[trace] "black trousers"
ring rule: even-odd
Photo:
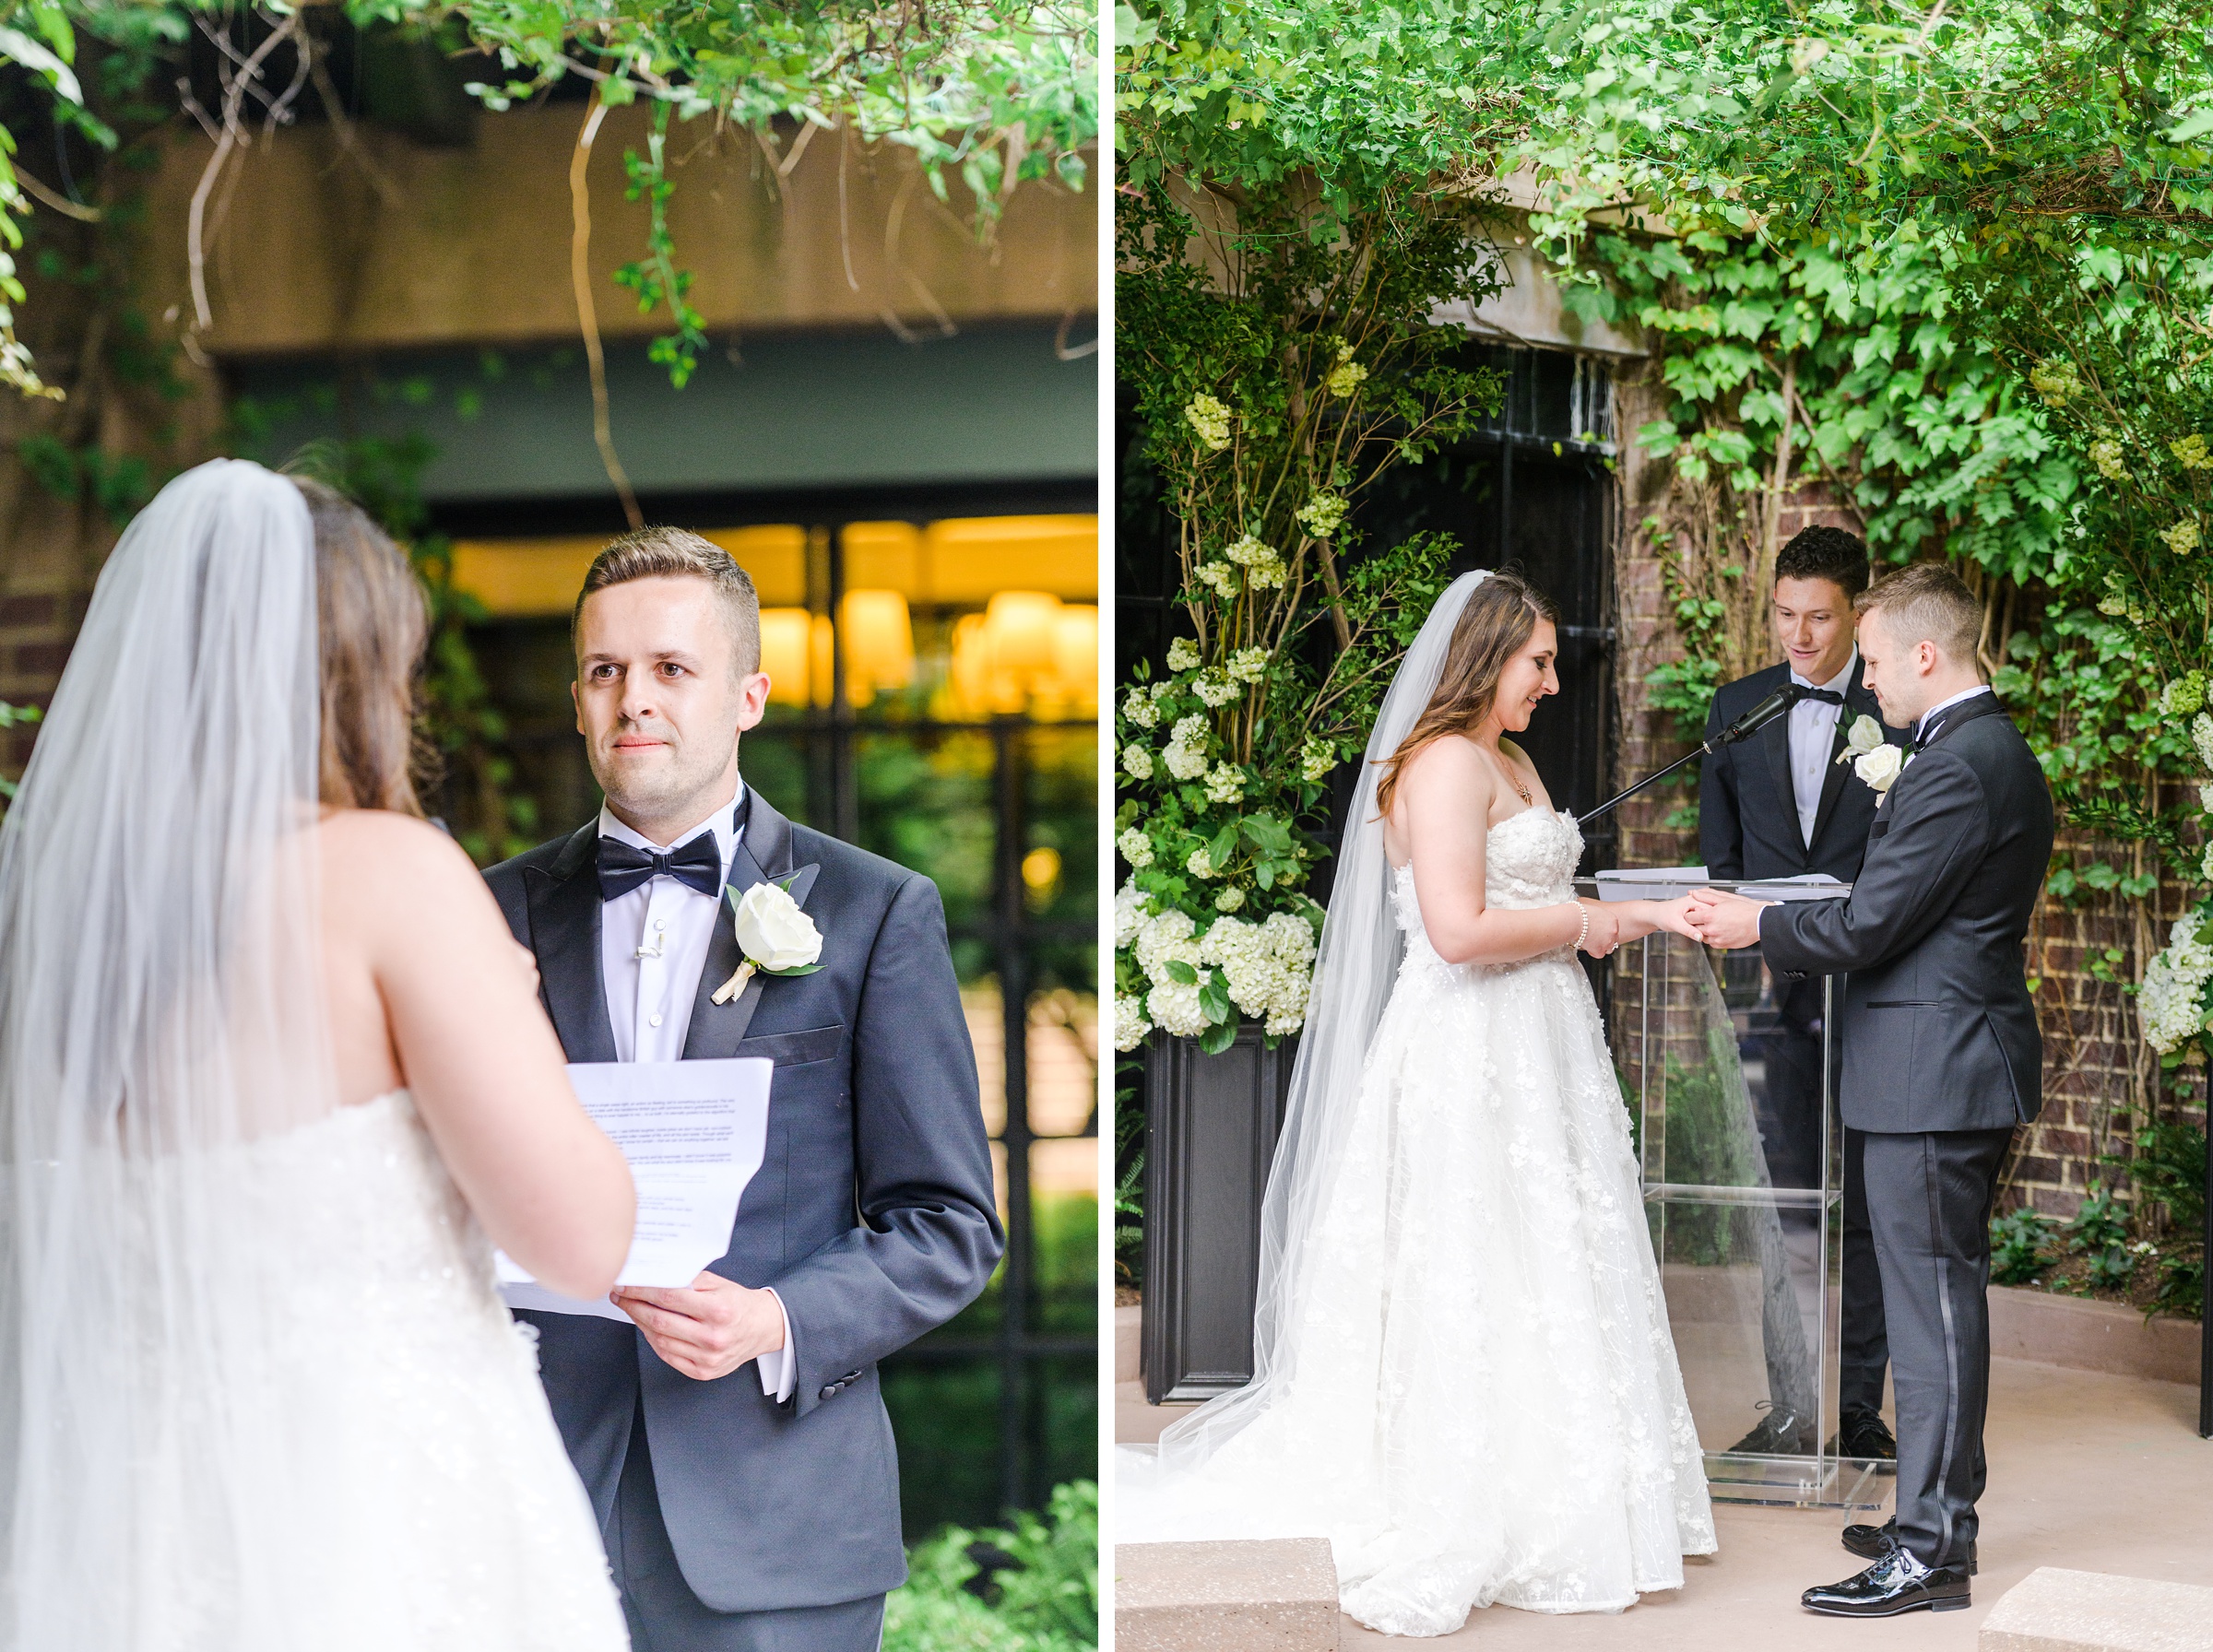
[[[611,1521],[602,1537],[620,1591],[633,1652],[879,1652],[884,1611],[883,1595],[828,1605],[752,1612],[724,1613],[701,1603],[684,1578],[659,1509],[642,1406],[634,1418]],[[756,1516],[768,1521],[779,1517],[773,1493],[763,1496]]]
[[[1822,981],[1818,978],[1777,983],[1778,1025],[1761,1038],[1766,1080],[1759,1127],[1772,1186],[1811,1188],[1820,1185]],[[1864,1167],[1864,1145],[1859,1132],[1846,1129],[1843,1138],[1840,1383],[1840,1412],[1842,1422],[1880,1414],[1888,1356],[1881,1277],[1868,1220]],[[1831,1044],[1830,1092],[1837,1094],[1843,1041]]]
[[[1899,1542],[1926,1565],[1964,1564],[1977,1534],[1976,1506],[1987,1476],[1982,1439],[1989,1389],[1988,1226],[1998,1179],[2014,1131],[1999,1130],[1865,1135],[1867,1206],[1881,1276],[1898,1424],[1897,1518]]]

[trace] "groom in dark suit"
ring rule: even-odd
[[[880,1641],[884,1593],[905,1580],[895,1452],[876,1363],[954,1315],[982,1291],[1003,1248],[973,1058],[936,889],[927,879],[789,821],[741,782],[739,736],[760,722],[767,695],[752,584],[725,552],[688,532],[646,528],[614,543],[592,565],[575,612],[578,726],[607,801],[598,820],[486,874],[515,936],[537,956],[545,1004],[572,1062],[760,1056],[774,1062],[765,1154],[739,1207],[727,1254],[684,1290],[618,1290],[614,1301],[632,1321],[529,1311],[552,1412],[597,1512],[636,1652],[872,1652]],[[820,935],[814,974],[753,974],[734,996],[717,994],[744,963],[726,895],[782,883],[806,920],[787,912],[778,937],[800,954]]]
[[[1890,723],[1915,727],[1905,767],[1883,794],[1859,878],[1847,900],[1765,904],[1710,891],[1697,891],[1691,919],[1710,944],[1734,948],[1758,942],[1772,968],[1808,975],[1850,972],[1843,1019],[1848,1049],[1841,1102],[1845,1124],[1864,1133],[1868,1208],[1880,1268],[1898,1421],[1897,1515],[1887,1527],[1847,1527],[1844,1545],[1876,1564],[1841,1583],[1805,1591],[1803,1603],[1817,1612],[1861,1617],[1967,1607],[1976,1563],[1977,1509],[1985,1477],[1982,1432],[1988,1393],[1988,1224],[1999,1174],[2017,1127],[2040,1113],[2041,1046],[2022,949],[2053,844],[2053,808],[2037,759],[1981,678],[1976,657],[1982,607],[1946,566],[1920,563],[1884,579],[1859,598],[1858,640],[1866,677]]]
[[[1852,604],[1870,581],[1866,547],[1842,529],[1820,525],[1796,534],[1777,555],[1771,608],[1784,661],[1720,688],[1710,714],[1698,796],[1700,849],[1709,877],[1734,882],[1822,873],[1849,884],[1858,876],[1879,796],[1839,758],[1856,718],[1882,719],[1876,697],[1862,681]],[[1896,1446],[1881,1417],[1887,1353],[1880,1278],[1866,1215],[1860,1132],[1846,1128],[1843,1140],[1839,1422],[1832,1448],[1843,1456],[1888,1461]],[[1816,1188],[1822,1183],[1822,981],[1812,977],[1775,983],[1775,1026],[1759,1038],[1765,1080],[1760,1131],[1771,1182],[1777,1187]],[[1732,1450],[1758,1454],[1815,1450],[1815,1374],[1802,1371],[1802,1335],[1774,1322],[1778,1312],[1795,1314],[1795,1295],[1770,1291],[1763,1332],[1769,1370],[1769,1415]],[[1806,699],[1741,744],[1718,744],[1720,731],[1788,682],[1809,690]],[[1903,745],[1908,730],[1884,727],[1885,742]]]

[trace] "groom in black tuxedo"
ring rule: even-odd
[[[1760,945],[1772,968],[1809,975],[1847,972],[1843,1120],[1864,1135],[1868,1208],[1880,1268],[1898,1422],[1897,1516],[1886,1527],[1847,1527],[1844,1545],[1875,1564],[1840,1584],[1806,1590],[1803,1603],[1817,1612],[1861,1617],[1967,1607],[1976,1565],[1977,1503],[1985,1481],[1982,1431],[1988,1394],[1988,1225],[1997,1181],[2016,1128],[2040,1114],[2041,1045],[2022,949],[2053,844],[2053,808],[2037,759],[1981,677],[1975,657],[1982,608],[1946,566],[1920,563],[1882,580],[1859,598],[1858,641],[1867,678],[1889,722],[1915,727],[1906,763],[1878,805],[1860,877],[1847,900],[1765,904],[1710,891],[1697,891],[1691,920],[1712,946]]]
[[[623,1320],[529,1311],[551,1410],[597,1512],[636,1652],[874,1652],[887,1591],[905,1580],[895,1446],[878,1386],[877,1362],[953,1316],[983,1290],[1003,1247],[977,1082],[937,891],[929,879],[788,820],[740,780],[738,741],[763,714],[758,609],[751,581],[725,552],[690,533],[646,528],[614,543],[593,563],[575,613],[578,726],[607,801],[598,820],[486,874],[515,936],[537,956],[545,1004],[572,1062],[764,1056],[774,1062],[764,1161],[741,1197],[727,1254],[685,1290],[618,1290]],[[752,977],[735,997],[716,997],[743,962],[725,892],[780,882],[821,937],[815,974]]]
[[[1700,849],[1709,877],[1734,882],[1823,873],[1850,884],[1859,874],[1878,796],[1840,756],[1856,718],[1882,721],[1876,696],[1862,683],[1852,603],[1869,584],[1868,551],[1861,539],[1837,527],[1806,527],[1782,547],[1776,560],[1772,611],[1784,661],[1720,688],[1710,714],[1698,796]],[[1880,1278],[1866,1214],[1860,1132],[1846,1128],[1843,1145],[1839,1423],[1832,1448],[1843,1456],[1888,1461],[1896,1446],[1880,1413],[1888,1357]],[[1775,983],[1776,1025],[1759,1038],[1765,1079],[1760,1133],[1773,1186],[1817,1188],[1822,1182],[1822,981],[1809,977]],[[1769,1369],[1769,1415],[1732,1450],[1752,1453],[1810,1453],[1816,1448],[1814,1373],[1803,1371],[1802,1335],[1774,1322],[1778,1313],[1796,1314],[1795,1296],[1771,1291],[1763,1332]],[[1718,744],[1721,730],[1788,683],[1808,690],[1807,698],[1741,744]],[[1884,727],[1886,743],[1903,745],[1908,731]]]

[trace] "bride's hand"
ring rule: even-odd
[[[1655,928],[1674,933],[1694,940],[1701,939],[1698,930],[1691,926],[1688,914],[1692,903],[1689,896],[1686,895],[1670,901],[1650,901],[1643,903],[1649,908],[1649,914]]]
[[[1588,930],[1580,949],[1592,957],[1603,959],[1610,954],[1619,943],[1620,926],[1618,915],[1608,903],[1592,901],[1581,902],[1589,917]]]

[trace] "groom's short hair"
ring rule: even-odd
[[[1982,606],[1955,572],[1943,562],[1913,563],[1877,581],[1855,599],[1854,608],[1861,615],[1882,612],[1887,634],[1893,643],[1908,648],[1923,641],[1933,642],[1954,664],[1977,665],[1983,617]]]
[[[1870,575],[1867,548],[1860,538],[1844,530],[1828,525],[1817,525],[1801,530],[1777,552],[1775,579],[1826,579],[1839,585],[1848,600],[1854,599],[1868,588]]]
[[[760,669],[761,642],[758,596],[751,577],[726,551],[695,533],[674,527],[648,526],[636,529],[614,540],[593,560],[573,613],[572,636],[578,632],[584,603],[594,593],[620,584],[654,577],[691,577],[705,581],[722,602],[735,646],[737,672],[746,676]]]

